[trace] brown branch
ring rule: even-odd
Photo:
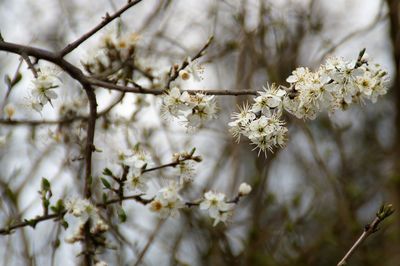
[[[0,229],[0,235],[4,235],[12,233],[12,230],[28,226],[36,225],[41,222],[54,219],[59,219],[66,215],[67,211],[63,211],[63,212],[55,214],[37,216],[36,218],[24,221],[24,222],[19,223]],[[96,204],[96,207],[104,208],[112,204],[118,203],[122,200],[123,201],[130,200],[134,200],[144,205],[146,205],[152,201],[152,199],[146,199],[142,198],[142,195],[133,195],[129,196],[124,196],[121,200],[121,198],[112,199],[105,202]]]
[[[110,16],[107,12],[106,14],[101,23],[100,23],[92,29],[73,42],[67,45],[64,49],[59,52],[58,56],[62,58],[63,57],[74,50],[75,49],[81,44],[100,30],[115,19],[121,16],[128,9],[142,1],[143,0],[138,0],[134,1],[130,0],[127,4],[117,11],[112,15]]]
[[[12,231],[16,229],[34,225],[35,227],[39,223],[49,220],[55,219],[55,220],[63,218],[67,213],[67,209],[59,213],[38,216],[35,218],[11,225],[0,229],[0,235],[6,235],[12,233]],[[136,195],[133,195],[120,197],[108,200],[102,203],[94,204],[100,208],[105,208],[110,205],[117,203],[121,203],[122,201],[133,200],[143,205],[147,205],[152,202],[154,198],[147,199],[143,198],[144,194],[140,194]],[[185,202],[185,206],[190,207],[188,208],[195,206],[199,206],[201,201],[197,200],[192,202]],[[236,197],[230,200],[226,201],[228,203],[232,203],[237,204],[242,196],[238,194]]]
[[[185,158],[179,159],[175,161],[165,164],[161,165],[151,168],[147,168],[143,170],[142,169],[142,173],[150,172],[153,171],[169,167],[174,167],[178,165],[182,162],[190,160],[197,161],[197,162],[201,161],[201,157],[197,156],[194,156],[192,155]]]
[[[59,56],[55,53],[45,50],[39,48],[16,44],[14,43],[4,42],[0,41],[0,50],[6,51],[20,55],[25,54],[29,56],[32,56],[38,59],[42,59],[53,63],[59,66],[73,78],[80,82],[84,88],[90,85],[123,92],[158,95],[166,93],[166,89],[159,89],[157,90],[144,88],[136,84],[134,87],[123,86],[103,81],[90,77],[85,76],[81,70]],[[253,95],[257,95],[257,91],[253,90],[242,90],[238,91],[228,90],[187,90],[190,94],[201,93],[212,95],[230,96]],[[200,52],[197,54],[201,54],[201,50]]]
[[[36,224],[48,220],[59,218],[65,215],[66,211],[60,214],[55,214],[39,216],[35,218],[30,220],[26,220],[25,222],[18,223],[7,227],[5,228],[0,229],[0,235],[4,235],[9,234],[13,231],[12,230],[28,226],[32,226],[32,224]]]
[[[18,125],[39,126],[42,125],[50,125],[67,124],[77,120],[83,120],[87,119],[86,117],[82,117],[78,116],[80,117],[69,118],[71,119],[51,120],[30,120],[22,119],[18,120],[12,119],[0,119],[0,124],[5,125],[13,125],[11,126]]]
[[[36,126],[45,125],[60,125],[72,123],[72,122],[82,120],[87,120],[90,118],[87,116],[82,116],[78,115],[70,118],[68,118],[57,120],[33,120],[21,119],[17,120],[13,119],[0,119],[0,124],[5,125],[11,125],[9,126],[20,125]],[[99,118],[106,115],[119,103],[120,103],[124,96],[124,94],[121,94],[116,100],[104,109],[102,111],[98,112],[96,117]]]
[[[145,88],[136,84],[134,87],[122,86],[88,77],[87,76],[87,81],[94,86],[100,87],[112,90],[130,93],[144,94],[159,95],[166,93],[167,89],[151,89]],[[217,89],[209,90],[181,90],[186,91],[191,94],[201,93],[209,95],[226,96],[236,96],[253,95],[257,95],[257,90],[251,90],[223,90]]]
[[[97,102],[95,94],[92,88],[89,86],[84,88],[87,94],[89,102],[90,114],[89,114],[87,130],[87,136],[85,150],[85,177],[84,192],[85,198],[89,199],[91,197],[92,169],[92,154],[95,150],[94,142],[95,126],[97,118]]]
[[[342,266],[346,265],[348,260],[359,246],[367,239],[367,237],[379,230],[378,226],[382,221],[391,215],[394,211],[391,204],[383,204],[376,216],[376,217],[370,224],[366,225],[363,232],[353,245],[338,264],[336,265],[338,266]]]
[[[26,54],[22,54],[21,57],[24,59],[28,66],[28,70],[29,68],[32,72],[35,78],[39,77],[38,76],[38,73],[36,69],[30,59]]]
[[[17,54],[21,56],[23,55],[35,57],[37,59],[42,59],[53,63],[57,65],[67,72],[71,77],[75,79],[81,83],[83,87],[90,85],[82,71],[77,67],[73,65],[55,53],[50,51],[34,47],[17,44],[8,42],[0,41],[0,50],[9,52]]]

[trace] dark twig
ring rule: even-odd
[[[32,72],[35,78],[39,77],[38,76],[38,73],[35,67],[29,57],[25,54],[21,54],[21,56],[25,61],[27,63],[28,67]]]
[[[101,23],[99,24],[89,31],[73,42],[67,45],[63,50],[59,52],[58,56],[62,58],[63,57],[74,50],[75,49],[81,44],[100,30],[115,19],[121,16],[128,9],[142,1],[143,0],[137,0],[135,1],[128,1],[127,4],[117,11],[112,15],[106,14]]]
[[[89,82],[94,86],[96,86],[112,90],[124,92],[129,93],[146,94],[159,95],[163,94],[168,90],[164,89],[148,89],[136,84],[134,87],[122,86],[88,77],[87,76],[88,83]],[[236,90],[238,91],[230,90],[223,90],[217,89],[219,90],[182,90],[192,94],[201,93],[209,95],[231,96],[252,95],[257,95],[257,90]]]
[[[0,235],[4,235],[12,233],[13,230],[24,227],[29,226],[36,225],[41,222],[49,220],[56,219],[56,220],[61,218],[68,212],[66,211],[62,211],[64,212],[54,214],[42,215],[35,218],[11,225],[4,228],[0,229]],[[133,195],[129,196],[125,196],[121,199],[119,198],[112,199],[105,202],[96,204],[96,206],[100,208],[104,208],[112,204],[119,203],[120,201],[133,200],[140,203],[144,205],[146,205],[152,201],[152,199],[146,199],[142,198],[142,195]]]
[[[379,230],[378,226],[382,221],[391,215],[394,211],[394,210],[391,204],[383,204],[380,209],[376,215],[376,217],[370,224],[366,225],[362,234],[361,235],[345,255],[342,259],[337,265],[337,266],[341,266],[346,265],[348,260],[359,246],[367,239],[367,237]]]

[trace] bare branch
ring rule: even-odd
[[[338,266],[342,266],[346,265],[348,260],[359,246],[367,239],[367,237],[374,233],[378,230],[378,225],[385,219],[391,215],[394,211],[391,204],[385,204],[387,205],[382,205],[382,206],[379,211],[376,215],[376,217],[370,224],[365,226],[363,233],[361,235],[346,254],[342,259],[337,265]]]
[[[0,235],[4,235],[12,233],[13,230],[24,227],[29,226],[36,225],[44,221],[55,219],[59,219],[63,217],[67,212],[68,211],[63,211],[63,212],[55,214],[37,216],[36,218],[28,220],[26,220],[23,222],[19,223],[0,229]],[[106,207],[113,204],[118,203],[122,200],[123,201],[130,200],[134,200],[144,205],[146,205],[151,202],[151,200],[142,198],[142,195],[133,195],[129,196],[124,196],[121,200],[121,198],[112,199],[105,202],[96,204],[97,207],[105,208]]]
[[[137,0],[135,1],[128,1],[127,4],[120,9],[112,15],[110,16],[107,12],[103,20],[103,21],[91,30],[89,31],[73,42],[67,45],[63,50],[59,52],[58,56],[62,58],[63,57],[74,50],[75,49],[81,44],[112,21],[117,18],[121,16],[125,11],[142,1],[143,0]]]

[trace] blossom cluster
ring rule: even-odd
[[[235,199],[230,201],[227,200],[225,194],[218,192],[209,191],[205,193],[202,199],[198,202],[184,202],[179,193],[183,186],[175,182],[171,182],[168,186],[159,190],[150,204],[150,210],[159,213],[161,218],[174,217],[179,216],[179,210],[185,207],[194,206],[198,205],[201,210],[207,211],[209,216],[214,220],[213,225],[214,226],[221,222],[225,223],[232,216],[234,207],[241,197],[246,196],[251,192],[251,186],[245,183],[243,183],[239,186],[238,193]]]
[[[214,96],[211,96],[200,93],[193,94],[189,94],[188,91],[181,92],[178,87],[174,87],[166,93],[163,98],[163,108],[164,116],[171,117],[178,119],[181,123],[185,125],[188,130],[192,130],[201,127],[206,122],[215,117],[217,112],[216,102],[215,101]]]
[[[179,209],[183,208],[185,205],[182,199],[178,193],[181,187],[175,182],[171,182],[168,186],[163,188],[159,190],[153,200],[150,204],[150,209],[155,212],[159,213],[161,218],[166,218],[170,216],[175,217],[179,216]]]
[[[135,149],[132,155],[127,157],[123,163],[130,167],[130,173],[127,178],[126,184],[128,189],[132,191],[146,192],[149,189],[147,184],[149,176],[142,172],[148,166],[152,165],[152,161],[149,155],[144,151],[140,149]]]
[[[285,98],[284,106],[287,111],[298,118],[309,119],[315,119],[318,113],[327,110],[331,113],[339,109],[344,110],[351,104],[356,103],[362,103],[366,100],[376,103],[378,96],[386,94],[387,90],[386,84],[388,80],[387,72],[381,68],[379,64],[369,64],[366,56],[362,56],[356,61],[347,61],[340,57],[332,57],[327,59],[325,64],[320,66],[316,72],[312,72],[308,68],[300,67],[293,71],[292,75],[287,78],[287,82],[290,83],[289,96]]]
[[[264,89],[255,99],[252,106],[244,105],[239,112],[232,115],[233,121],[228,124],[233,135],[239,140],[241,135],[247,136],[260,152],[272,151],[274,147],[285,145],[287,130],[284,122],[280,118],[284,110],[298,118],[305,119],[315,119],[319,113],[326,110],[331,113],[337,110],[344,110],[352,103],[362,103],[366,100],[376,103],[378,96],[386,94],[388,77],[387,72],[377,64],[370,64],[363,50],[356,61],[347,61],[339,57],[328,58],[325,64],[321,65],[318,70],[314,72],[305,67],[300,67],[293,71],[286,81],[291,85],[287,88],[273,84]]]
[[[260,152],[270,150],[277,146],[281,146],[285,145],[287,129],[283,120],[279,119],[282,113],[284,97],[286,96],[287,92],[274,84],[273,84],[257,94],[260,95],[254,99],[254,103],[251,107],[245,104],[239,113],[232,114],[233,121],[228,124],[231,128],[230,130],[234,136],[236,136],[239,141],[241,135],[248,137],[252,143],[258,147]]]
[[[67,238],[66,241],[70,243],[75,243],[75,242],[84,240],[85,235],[84,234],[84,228],[85,224],[89,221],[90,225],[90,233],[94,235],[100,234],[108,231],[109,227],[103,220],[100,216],[96,207],[86,199],[80,199],[74,198],[76,199],[72,199],[66,203],[66,207],[67,211],[75,217],[77,217],[80,219],[79,224],[76,231],[72,236]]]

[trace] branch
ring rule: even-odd
[[[89,112],[90,110],[88,121],[87,132],[87,136],[85,150],[85,177],[84,192],[85,198],[89,199],[91,196],[91,185],[92,175],[91,171],[92,163],[92,154],[95,150],[94,142],[95,126],[97,118],[97,102],[95,94],[92,88],[90,86],[84,88],[86,92],[89,102]]]
[[[346,265],[348,260],[359,246],[367,239],[367,237],[379,230],[378,226],[382,221],[391,215],[394,211],[394,210],[391,204],[383,204],[380,209],[376,215],[376,218],[369,224],[365,226],[364,231],[361,235],[346,254],[342,259],[337,265],[338,266],[342,266]]]
[[[172,162],[154,167],[152,168],[147,168],[143,170],[142,169],[142,173],[150,172],[153,171],[169,167],[174,167],[178,165],[182,162],[190,160],[192,160],[196,162],[200,162],[202,160],[200,156],[193,156],[193,154],[190,155],[184,158],[180,159],[179,158],[176,160]]]
[[[143,0],[139,0],[133,1],[129,0],[125,6],[124,6],[112,15],[110,16],[107,12],[105,17],[102,22],[73,42],[67,45],[63,50],[59,52],[58,56],[62,58],[63,57],[74,50],[75,49],[81,44],[112,21],[117,18],[121,16],[125,11],[142,1]]]
[[[61,120],[33,120],[21,119],[17,120],[13,119],[0,119],[0,124],[7,125],[12,125],[10,126],[19,125],[37,126],[44,125],[60,125],[72,123],[72,122],[80,120],[88,120],[89,118],[88,116],[84,116],[78,115],[73,117],[60,119]],[[125,94],[121,94],[116,100],[107,107],[101,111],[98,112],[96,117],[99,118],[108,114],[122,99],[124,95]]]
[[[9,234],[13,231],[12,230],[20,228],[27,226],[32,226],[44,221],[58,218],[63,217],[66,213],[66,211],[62,212],[64,213],[59,214],[55,214],[39,216],[35,218],[30,220],[26,220],[23,222],[12,225],[5,228],[0,229],[0,235],[4,235]]]
[[[6,42],[0,41],[0,50],[6,51],[20,55],[25,54],[29,56],[32,56],[38,59],[42,59],[53,63],[61,68],[69,74],[73,78],[80,82],[84,88],[90,85],[104,88],[112,90],[131,93],[159,95],[165,93],[167,89],[148,89],[136,84],[134,87],[123,86],[99,80],[91,77],[85,76],[81,70],[56,54],[50,51],[38,48]],[[212,95],[232,96],[251,95],[257,95],[257,90],[242,90],[238,91],[228,90],[187,90],[190,94],[201,93]],[[197,54],[201,54],[201,50],[200,52]]]
[[[22,119],[18,120],[12,119],[0,119],[0,124],[5,125],[26,125],[30,126],[49,125],[67,124],[77,120],[83,120],[87,119],[86,117],[82,117],[78,116],[80,117],[69,118],[71,119],[53,120],[30,120]]]
[[[167,89],[148,89],[136,84],[135,87],[122,86],[88,77],[87,76],[87,80],[91,85],[108,89],[118,91],[129,93],[160,95],[166,93]],[[256,90],[242,90],[238,91],[232,90],[226,90],[228,89],[223,90],[217,89],[209,90],[182,90],[192,94],[201,93],[209,95],[230,96],[254,95],[258,95]]]
[[[32,226],[44,221],[62,218],[65,214],[66,216],[67,211],[65,210],[60,213],[45,215],[38,216],[34,219],[26,220],[23,222],[19,223],[3,228],[0,229],[0,235],[4,235],[12,233],[12,230],[28,226]],[[146,205],[152,201],[152,199],[146,199],[142,198],[142,195],[133,195],[129,196],[124,196],[121,200],[121,198],[112,199],[105,202],[96,204],[96,207],[104,208],[112,204],[118,203],[122,200],[123,201],[130,200],[134,200],[144,205]]]

